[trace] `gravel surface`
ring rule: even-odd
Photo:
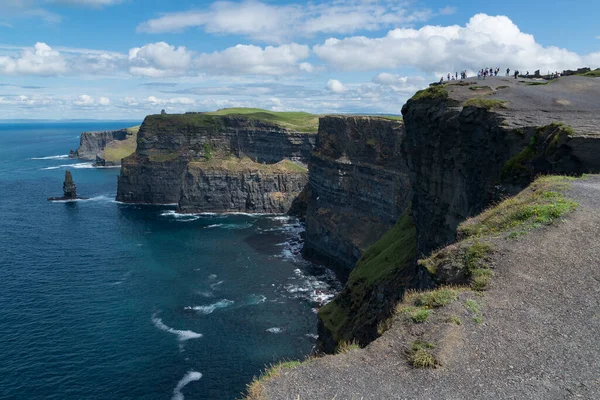
[[[511,127],[534,126],[544,126],[556,121],[565,123],[574,128],[577,136],[593,136],[600,135],[600,78],[592,78],[577,76],[563,77],[544,85],[531,85],[547,81],[521,78],[497,77],[480,80],[473,78],[467,79],[472,85],[462,87],[458,81],[451,82],[448,89],[452,98],[462,101],[479,96],[483,99],[506,101],[505,108],[497,108],[493,110],[503,117],[505,125]],[[477,90],[469,89],[476,86],[483,87],[488,86],[492,91],[483,89]]]
[[[366,348],[335,356],[326,356],[285,372],[265,385],[266,399],[568,399],[600,399],[600,176],[591,176],[574,182],[568,196],[580,203],[580,207],[562,222],[529,234],[516,241],[500,241],[494,263],[496,273],[489,289],[478,301],[482,304],[483,324],[477,324],[463,316],[463,325],[459,326],[446,323],[443,331],[433,335],[443,360],[443,366],[433,370],[419,370],[408,367],[405,356],[407,341],[406,328],[399,323]],[[459,313],[461,305],[455,302],[449,312]],[[431,324],[432,330],[440,330]]]

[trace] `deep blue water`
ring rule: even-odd
[[[67,154],[69,149],[76,149],[81,131],[119,128],[137,123],[0,124],[0,399],[173,399],[235,399],[264,365],[278,360],[301,358],[310,352],[315,342],[315,289],[330,293],[335,282],[328,271],[302,261],[298,256],[300,224],[285,217],[232,215],[228,216],[182,216],[165,206],[133,206],[114,203],[118,169],[94,169],[82,161],[63,158],[33,159]],[[48,202],[46,197],[61,196],[65,165],[69,165],[80,194],[91,200],[67,203]]]

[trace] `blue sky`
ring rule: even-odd
[[[303,110],[319,113],[344,112],[397,113],[406,99],[419,89],[449,72],[464,70],[471,72],[486,66],[527,70],[558,70],[583,66],[600,67],[600,1],[579,1],[575,7],[571,1],[492,1],[470,2],[450,0],[326,0],[310,2],[287,1],[95,0],[1,0],[0,12],[0,118],[56,118],[139,119],[164,108],[169,112],[200,111],[235,106],[248,106],[279,110]]]

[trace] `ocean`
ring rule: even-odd
[[[115,129],[140,124],[133,122],[23,123],[0,123],[0,399],[239,399],[247,384],[268,364],[281,360],[301,359],[312,351],[316,337],[316,308],[340,288],[332,272],[300,258],[302,224],[287,216],[213,215],[179,215],[173,207],[128,205],[115,202],[119,168],[93,168],[91,163],[67,158],[68,150],[77,148],[81,131]],[[48,202],[47,197],[62,196],[62,184],[66,168],[71,169],[79,195],[90,199],[76,202]]]

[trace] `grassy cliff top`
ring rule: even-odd
[[[240,158],[232,156],[227,158],[219,158],[215,157],[205,161],[198,161],[190,163],[190,167],[198,167],[204,170],[215,170],[231,172],[245,172],[278,173],[308,173],[308,169],[290,160],[283,160],[274,164],[264,164],[255,162],[247,157]]]
[[[150,116],[154,124],[160,124],[161,119],[165,121],[170,120],[179,123],[191,126],[204,127],[219,127],[222,123],[221,117],[225,116],[232,117],[238,117],[250,120],[273,124],[282,128],[294,131],[310,133],[314,133],[318,132],[319,116],[304,112],[277,112],[254,108],[228,108],[210,112],[157,115]]]
[[[134,153],[137,147],[137,135],[141,126],[135,126],[124,129],[127,131],[127,136],[125,140],[119,141],[113,141],[108,143],[101,155],[103,159],[114,164],[120,164],[122,159]]]

